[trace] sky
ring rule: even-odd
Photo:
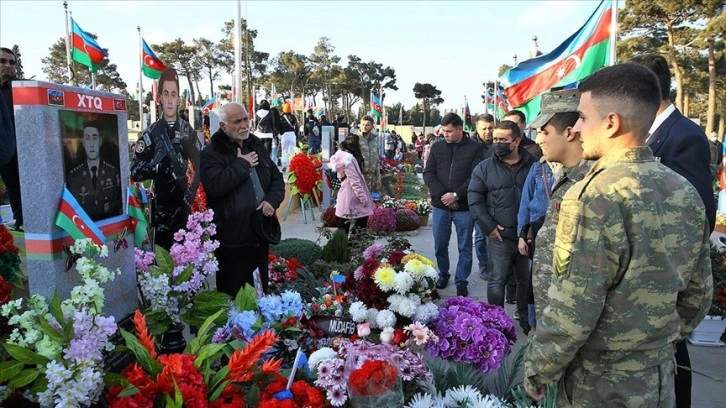
[[[401,101],[407,109],[417,102],[412,91],[415,82],[434,84],[442,93],[441,110],[461,109],[466,98],[473,113],[485,111],[482,101],[483,82],[495,79],[501,64],[512,64],[515,53],[519,62],[529,58],[533,37],[537,36],[540,51],[548,53],[581,27],[598,5],[599,0],[475,1],[257,1],[240,1],[242,17],[248,20],[250,28],[258,30],[255,48],[270,53],[271,58],[283,51],[293,50],[304,55],[311,54],[320,37],[328,37],[345,67],[348,54],[355,54],[365,61],[373,60],[395,69],[399,91],[386,91],[385,106]],[[224,22],[234,19],[236,1],[69,1],[67,5],[76,22],[83,30],[96,34],[98,43],[109,50],[110,62],[115,64],[130,93],[134,95],[139,76],[139,49],[137,26],[141,27],[144,39],[150,44],[166,42],[179,37],[188,42],[201,36],[216,42],[221,39]],[[1,0],[0,5],[0,46],[10,48],[15,44],[19,45],[26,78],[46,80],[40,60],[49,54],[49,49],[65,32],[64,8],[61,0],[37,1]],[[206,78],[198,85],[204,95],[209,95],[209,82]],[[150,89],[151,80],[144,77],[144,89]],[[224,74],[222,82],[232,84],[231,77]],[[186,88],[184,78],[180,78],[182,89]]]

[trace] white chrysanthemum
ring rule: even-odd
[[[427,324],[437,318],[439,314],[438,307],[432,302],[424,303],[417,307],[412,320],[421,322],[423,324]]]
[[[397,294],[389,296],[388,300],[390,305],[389,308],[392,311],[409,318],[413,317],[416,311],[417,306],[420,304],[420,299],[416,294],[412,294],[407,297],[400,295]]]
[[[366,320],[370,323],[371,327],[371,328],[375,328],[386,327],[384,326],[379,326],[377,323],[377,317],[379,312],[377,309],[373,308],[369,308],[367,312],[367,318]]]
[[[405,405],[405,408],[429,408],[433,406],[433,402],[434,398],[430,394],[422,393],[417,393],[413,397],[407,405]]]
[[[482,396],[480,392],[475,388],[469,385],[462,385],[464,386],[457,387],[447,390],[444,399],[445,405],[451,407],[461,407],[463,402],[467,402],[466,407],[470,407],[477,406]]]
[[[379,287],[382,291],[390,291],[394,289],[395,285],[395,280],[397,273],[393,268],[389,267],[379,267],[374,273],[373,277],[375,282]]]
[[[394,290],[400,294],[404,294],[411,290],[414,284],[414,279],[409,272],[404,271],[396,274],[394,281]]]
[[[409,272],[415,279],[419,280],[425,275],[425,271],[426,265],[418,259],[412,259],[405,263],[404,271]]]
[[[367,319],[368,313],[367,309],[362,301],[358,301],[353,303],[352,303],[349,310],[352,320],[358,323],[364,322]]]
[[[315,370],[319,364],[326,360],[338,358],[338,354],[332,349],[328,347],[323,347],[311,354],[308,360],[308,365],[311,370]]]
[[[385,309],[380,311],[379,310],[376,320],[378,327],[394,327],[396,323],[396,317],[394,313],[387,309]]]
[[[437,280],[439,276],[438,277],[438,273],[434,267],[427,265],[426,265],[424,269],[424,273],[425,277],[435,280]]]

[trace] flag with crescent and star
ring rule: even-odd
[[[91,72],[96,73],[104,58],[108,56],[108,52],[98,44],[94,38],[79,27],[75,21],[71,17],[72,33],[72,50],[71,54],[73,61],[88,67]]]
[[[164,63],[160,60],[146,42],[146,41],[142,39],[143,58],[142,59],[142,70],[143,74],[149,78],[154,79],[159,79],[163,71],[167,68]]]
[[[102,245],[105,243],[106,239],[102,232],[87,214],[69,190],[65,186],[60,199],[58,211],[55,221],[55,224],[64,230],[74,239],[81,239],[90,238],[95,244]]]
[[[613,0],[603,0],[582,27],[551,52],[522,62],[502,75],[501,81],[505,87],[505,92],[510,106],[524,112],[528,121],[533,120],[539,112],[541,95],[553,88],[565,86],[582,80],[601,68],[609,65],[610,61],[611,22],[613,17]]]

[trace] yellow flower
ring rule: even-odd
[[[421,255],[416,253],[411,253],[413,254],[408,254],[403,257],[401,262],[406,265],[408,261],[413,260],[417,260],[428,266],[435,267],[435,265],[432,261],[425,257]]]
[[[412,259],[405,263],[404,270],[410,273],[413,277],[418,278],[424,275],[426,266],[423,262],[417,259]]]
[[[375,272],[373,276],[376,283],[383,291],[388,291],[393,290],[396,273],[394,269],[390,267],[379,267]]]

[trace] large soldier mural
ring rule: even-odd
[[[178,116],[179,96],[179,82],[177,72],[170,68],[164,71],[159,79],[162,116],[146,130],[136,144],[130,172],[132,181],[153,180],[151,208],[151,224],[154,229],[154,243],[169,250],[173,242],[173,234],[185,226],[199,183],[198,167],[201,145],[189,123]]]

